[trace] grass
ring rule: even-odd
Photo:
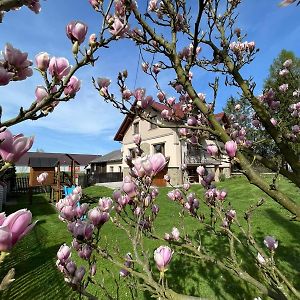
[[[17,205],[7,207],[7,214],[25,206],[32,211],[34,218],[40,221],[32,232],[16,245],[11,254],[2,265],[1,276],[11,267],[16,268],[16,280],[12,285],[11,289],[0,294],[0,299],[38,299],[74,299],[74,295],[70,289],[64,282],[62,276],[55,268],[56,253],[61,244],[70,242],[71,238],[67,231],[65,224],[58,220],[56,212],[43,195],[35,195],[32,206],[28,205],[25,197],[20,197]],[[263,239],[265,235],[274,235],[279,241],[279,247],[276,253],[276,259],[282,270],[293,282],[296,287],[300,290],[300,255],[299,240],[300,224],[289,221],[289,213],[263,194],[260,190],[248,184],[244,178],[237,177],[218,184],[229,192],[228,201],[236,209],[241,220],[244,211],[262,197],[266,198],[266,203],[256,212],[253,218],[253,227],[256,238],[263,247]],[[178,292],[215,299],[252,299],[259,294],[248,286],[240,282],[228,274],[217,269],[213,265],[205,264],[201,261],[193,262],[175,253],[167,273],[168,285]],[[160,206],[160,212],[156,222],[157,233],[162,235],[166,232],[170,232],[174,225],[181,229],[182,224],[178,216],[180,210],[177,205],[165,197],[169,188],[161,188],[157,201]],[[206,247],[219,256],[226,254],[227,250],[219,240],[215,240],[200,224],[194,222],[189,216],[184,222],[185,229],[192,236],[196,235]],[[101,231],[102,244],[107,243],[109,248],[113,248],[122,255],[131,250],[125,234],[108,222]],[[98,282],[104,278],[105,284],[109,290],[114,290],[114,279],[118,279],[118,269],[104,261],[99,261],[96,279]],[[109,188],[93,186],[85,189],[85,193],[94,198],[110,196],[112,192]],[[278,186],[299,203],[300,199],[299,191],[291,184],[281,179]],[[125,289],[124,280],[121,280],[119,293],[121,300],[131,299]],[[148,239],[145,244],[151,253],[160,243]],[[203,190],[197,185],[193,185],[192,190],[201,196]],[[140,291],[136,299],[151,299]],[[252,266],[247,264],[247,257],[243,257],[243,262],[251,273]],[[201,210],[207,209],[202,205]],[[72,256],[76,258],[76,252]],[[103,295],[100,299],[106,299]]]

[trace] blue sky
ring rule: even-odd
[[[135,80],[138,57],[138,49],[129,41],[122,41],[113,44],[109,49],[99,50],[99,63],[93,68],[89,66],[78,72],[77,77],[82,80],[82,87],[75,99],[67,103],[62,103],[47,117],[34,122],[28,121],[22,123],[11,128],[14,133],[22,132],[26,135],[35,135],[35,143],[32,150],[39,148],[49,152],[104,154],[121,146],[112,139],[124,117],[110,105],[104,102],[98,95],[91,83],[91,77],[103,76],[115,79],[119,70],[128,69],[129,75],[128,86],[132,88]],[[29,53],[30,59],[34,59],[35,55],[41,51],[45,51],[54,56],[63,56],[68,58],[71,64],[74,64],[71,52],[71,44],[65,33],[65,25],[72,20],[81,20],[89,25],[88,34],[96,32],[100,25],[100,21],[98,14],[94,12],[86,0],[50,0],[41,2],[43,11],[37,16],[25,7],[18,11],[7,13],[0,27],[0,46],[2,50],[6,42],[10,42],[13,46]],[[300,57],[299,37],[300,33],[299,13],[300,9],[294,5],[286,8],[278,8],[278,0],[243,0],[239,10],[239,26],[243,31],[248,33],[247,41],[254,40],[260,49],[254,62],[243,70],[244,75],[253,75],[257,84],[256,92],[260,93],[263,82],[268,73],[268,69],[273,60],[283,48],[294,51]],[[44,84],[36,71],[34,76],[23,82],[15,82],[1,88],[0,102],[3,108],[3,120],[13,117],[17,112],[20,106],[28,107],[34,99],[35,86]],[[193,82],[199,91],[209,94],[207,83],[214,75],[203,72],[195,72]],[[217,111],[221,111],[229,95],[237,95],[235,90],[222,87],[219,91],[219,95],[217,103]],[[137,77],[136,87],[146,87],[149,92],[154,91],[154,84],[139,70]],[[162,86],[167,84],[170,78],[166,76],[161,79]]]

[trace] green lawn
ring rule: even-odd
[[[16,270],[16,280],[12,285],[11,289],[3,293],[0,299],[43,299],[74,299],[74,295],[64,282],[62,277],[55,267],[56,253],[61,244],[65,242],[69,243],[71,238],[67,231],[65,224],[58,220],[56,212],[44,195],[35,195],[32,206],[28,205],[26,197],[19,198],[18,206],[7,206],[7,213],[26,207],[32,211],[34,218],[40,221],[32,232],[15,246],[11,254],[2,265],[1,274],[13,266]],[[252,299],[259,294],[246,285],[242,285],[234,278],[210,265],[204,264],[199,261],[197,263],[187,260],[175,253],[167,275],[169,286],[178,292],[199,295],[213,299]],[[276,258],[282,268],[300,290],[300,274],[295,272],[300,270],[300,255],[299,240],[300,224],[289,221],[289,213],[274,202],[265,197],[267,201],[254,216],[253,220],[256,239],[263,245],[263,236],[268,235],[274,235],[279,241],[279,247],[276,253]],[[227,200],[237,211],[241,219],[243,211],[259,199],[264,196],[258,189],[246,183],[245,179],[237,177],[218,184],[227,188],[229,195]],[[157,233],[162,235],[166,232],[170,232],[173,226],[180,228],[182,224],[178,217],[179,207],[165,196],[169,188],[161,188],[158,200],[160,207],[160,212],[156,222]],[[119,251],[121,256],[130,250],[130,245],[122,231],[107,223],[102,230],[102,244],[108,243],[108,247],[114,246],[114,251]],[[185,229],[192,236],[196,234],[201,237],[201,242],[214,252],[221,256],[227,251],[217,240],[211,238],[210,233],[204,230],[201,224],[195,223],[193,219],[187,217],[184,223]],[[113,280],[118,278],[118,269],[101,260],[98,265],[97,281],[103,280],[108,289],[114,290]],[[279,180],[279,187],[287,192],[296,201],[300,201],[299,191],[292,185],[283,180]],[[90,187],[84,190],[91,197],[110,196],[111,190],[101,187]],[[130,298],[125,292],[123,280],[120,285],[120,299],[125,300]],[[145,241],[151,253],[159,244],[154,241]],[[201,195],[201,188],[196,184],[191,189]],[[151,299],[145,295],[139,294],[136,299]],[[203,204],[201,210],[206,210]],[[72,257],[77,257],[75,252]],[[247,262],[247,256],[243,259]],[[106,299],[104,296],[99,299]]]

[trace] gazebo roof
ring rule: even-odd
[[[58,165],[59,161],[57,158],[45,157],[30,157],[29,160],[28,165],[31,167],[36,168],[51,167],[55,167]]]

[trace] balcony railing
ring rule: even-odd
[[[188,165],[191,164],[197,164],[210,165],[221,164],[221,160],[220,159],[216,159],[211,157],[204,157],[206,156],[199,154],[201,155],[192,155],[186,154],[184,159],[184,163]]]

